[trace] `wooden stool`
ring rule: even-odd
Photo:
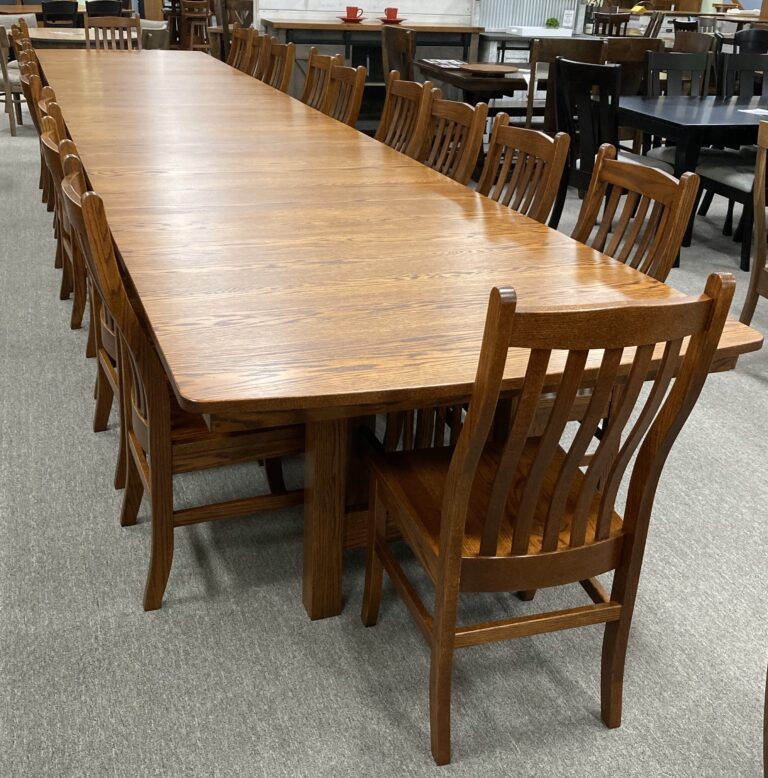
[[[211,48],[209,34],[209,27],[211,16],[210,6],[208,0],[181,0],[181,47],[188,50],[200,50],[211,54]]]

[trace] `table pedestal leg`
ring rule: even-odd
[[[303,565],[303,603],[311,619],[318,619],[338,615],[342,606],[342,550],[345,513],[347,452],[348,448],[348,419],[307,421],[306,427],[305,480],[305,511]]]

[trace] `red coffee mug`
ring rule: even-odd
[[[385,18],[388,20],[396,20],[398,17],[398,8],[385,8],[384,10]]]
[[[355,6],[346,6],[346,18],[350,19],[353,18],[358,18],[363,15],[363,9],[359,7]]]

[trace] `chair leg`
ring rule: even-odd
[[[723,226],[722,233],[723,235],[728,236],[732,235],[733,231],[733,221],[734,201],[729,199],[728,204],[726,218]]]
[[[451,756],[451,696],[452,672],[456,619],[457,599],[458,595],[456,591],[450,592],[438,590],[432,638],[432,645],[430,667],[430,719],[431,749],[434,760],[439,765],[449,764]]]
[[[100,362],[97,370],[96,393],[96,406],[94,416],[93,426],[94,432],[100,432],[107,429],[110,414],[113,402],[114,393],[103,367]]]
[[[741,270],[749,272],[750,267],[750,262],[752,242],[753,224],[753,213],[751,205],[748,204],[744,206],[742,217],[741,256],[740,266]]]
[[[517,592],[517,597],[522,601],[532,601],[534,598],[537,590],[525,590]]]
[[[631,616],[606,624],[602,652],[601,677],[601,716],[606,726],[610,728],[620,727],[621,721],[624,671]]]
[[[16,115],[16,123],[23,126],[23,118],[21,100],[21,95],[14,95],[14,103]]]
[[[268,485],[272,494],[280,494],[286,492],[286,487],[284,479],[284,475],[282,465],[282,460],[278,457],[265,460],[265,469]]]
[[[86,279],[83,259],[76,245],[73,237],[71,270],[73,277],[73,291],[74,295],[73,306],[70,324],[72,329],[80,329],[82,325],[82,321],[87,301]]]
[[[549,220],[548,226],[553,229],[557,229],[562,213],[567,194],[568,184],[568,171],[565,170],[562,178],[553,209],[552,213]]]
[[[376,552],[375,543],[377,537],[384,539],[386,535],[386,511],[378,496],[378,490],[375,477],[372,476],[369,492],[369,509],[365,580],[361,616],[364,625],[370,627],[377,623],[380,604],[383,578],[383,565]]]
[[[144,488],[134,458],[130,454],[125,453],[126,460],[125,477],[125,487],[121,512],[120,521],[122,527],[135,525],[144,492]],[[121,440],[121,448],[123,444]]]
[[[711,190],[706,190],[703,196],[701,204],[697,213],[701,216],[706,216],[713,200],[714,196],[714,192]]]
[[[59,297],[62,300],[68,300],[73,290],[73,282],[71,268],[68,262],[64,262],[62,266],[62,276],[60,288]]]
[[[174,545],[173,512],[171,477],[170,466],[164,476],[168,482],[163,484],[155,474],[158,464],[155,460],[152,464],[153,479],[151,496],[152,510],[152,532],[150,561],[144,596],[144,611],[158,610],[161,606],[172,564]]]
[[[89,309],[88,330],[86,348],[86,358],[94,358],[96,355],[95,330],[95,325],[92,306],[89,301]]]
[[[125,437],[125,426],[121,420],[119,426],[119,441],[118,454],[114,477],[114,488],[119,490],[126,487],[127,475],[127,459],[128,455]]]
[[[757,290],[757,281],[758,275],[757,271],[753,269],[752,277],[751,277],[743,308],[740,315],[740,322],[747,325],[751,324],[752,319],[754,314],[759,296]]]
[[[64,267],[63,256],[63,246],[62,242],[55,229],[54,236],[57,241],[54,264],[55,269],[61,269]]]

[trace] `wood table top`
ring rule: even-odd
[[[178,399],[186,409],[202,412],[297,410],[310,413],[380,402],[433,401],[465,391],[474,379],[489,292],[493,285],[514,285],[522,308],[679,300],[684,295],[454,182],[399,153],[204,54],[174,51],[117,52],[46,50],[38,54],[95,190],[102,194],[114,238],[142,304]],[[761,335],[734,322],[722,354],[759,349]],[[510,358],[504,387],[516,387],[525,357]]]
[[[359,23],[346,23],[339,20],[276,20],[261,18],[262,25],[276,29],[299,29],[343,31],[379,31],[385,25],[376,18],[367,18]],[[398,26],[419,32],[452,33],[481,33],[485,28],[481,26],[431,23],[413,23],[406,20]]]
[[[11,15],[16,14],[20,15],[29,14],[42,14],[42,5],[30,5],[8,4],[6,5],[0,5],[0,15]]]
[[[453,66],[447,67],[439,64],[429,59],[420,59],[415,62],[425,79],[439,80],[481,97],[498,93],[511,95],[518,91],[527,91],[528,87],[527,75],[530,71],[530,63],[514,63],[518,70],[506,75],[477,75]]]

